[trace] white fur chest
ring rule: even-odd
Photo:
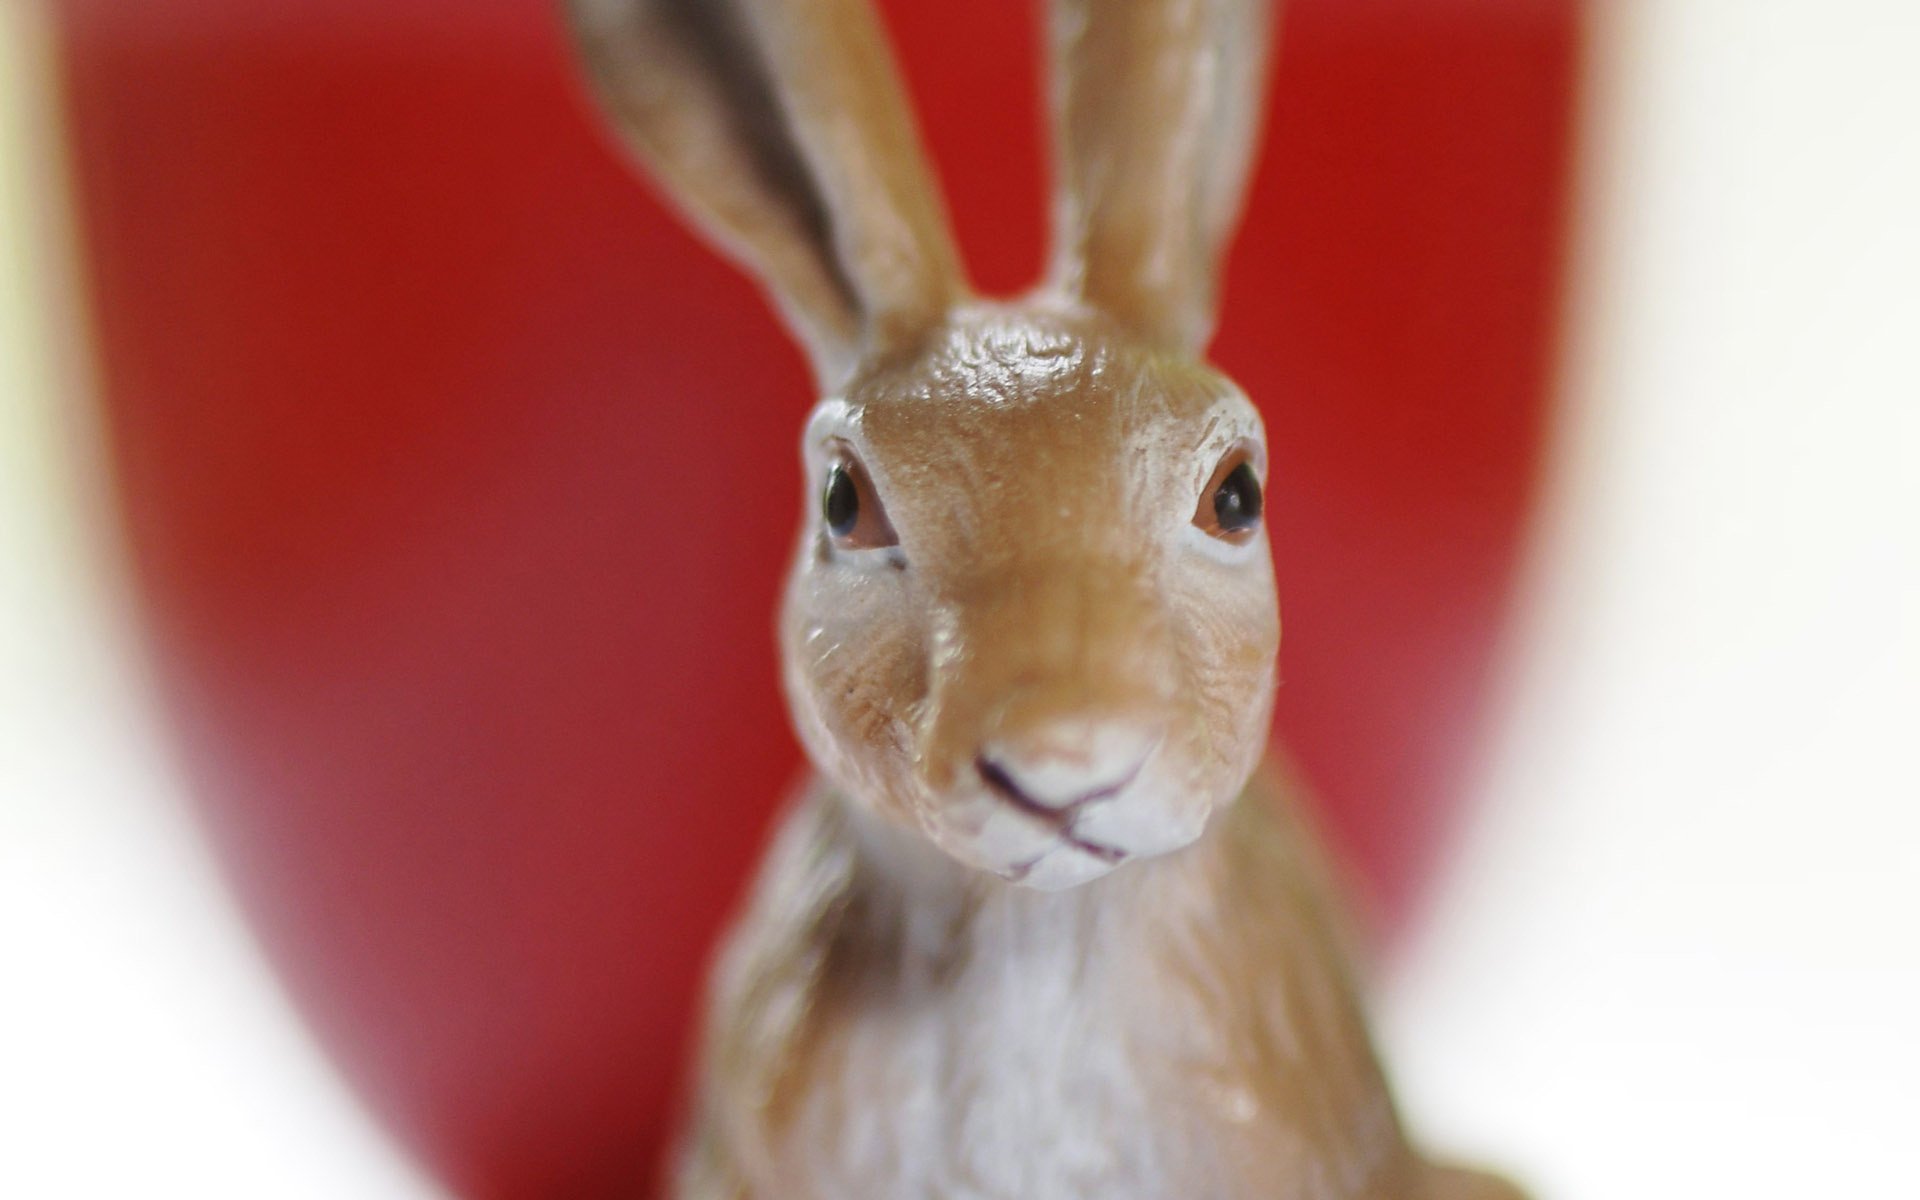
[[[1232,1121],[1232,1113],[1196,1113],[1149,1050],[1202,1044],[1142,955],[1128,952],[1108,920],[1085,907],[1006,889],[971,914],[959,946],[938,914],[923,912],[903,922],[899,960],[862,976],[860,1012],[834,1033],[782,1145],[782,1156],[819,1196],[914,1197],[929,1200],[1162,1200],[1191,1192],[1196,1176],[1215,1173],[1203,1131]]]
[[[720,973],[701,1110],[677,1192],[685,1200],[1381,1200],[1406,1196],[1411,1162],[1357,1013],[1325,946],[1298,919],[1286,886],[1234,885],[1244,903],[1221,907],[1222,840],[1052,895],[934,870],[921,851],[895,860],[893,843],[851,839],[828,811],[804,805],[786,829]],[[1282,884],[1295,873],[1277,859],[1250,876]],[[1273,833],[1264,819],[1231,835],[1258,842]]]

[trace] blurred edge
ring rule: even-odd
[[[0,1147],[0,1195],[34,1197],[275,1195],[284,1198],[427,1196],[432,1190],[376,1129],[295,1017],[220,885],[183,805],[164,742],[154,734],[148,682],[133,640],[119,525],[113,517],[91,340],[81,289],[52,20],[39,0],[0,0]]]

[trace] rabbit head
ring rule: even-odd
[[[805,426],[806,510],[781,622],[786,684],[800,734],[817,765],[845,793],[883,818],[918,828],[960,862],[1039,888],[1067,887],[1194,840],[1214,809],[1236,796],[1266,747],[1280,627],[1260,503],[1266,460],[1262,423],[1246,396],[1200,358],[1212,324],[1215,281],[1250,159],[1267,35],[1267,9],[1255,0],[1060,0],[1051,13],[1057,184],[1054,267],[1042,288],[1015,303],[972,298],[876,19],[864,0],[571,0],[573,21],[595,85],[617,128],[690,215],[763,280],[809,352],[822,395]]]

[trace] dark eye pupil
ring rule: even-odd
[[[1220,529],[1226,532],[1238,532],[1251,529],[1258,524],[1262,509],[1262,495],[1260,485],[1250,464],[1242,462],[1222,481],[1213,498],[1214,510]]]
[[[836,466],[829,472],[823,502],[823,515],[829,533],[835,537],[844,537],[852,533],[857,523],[859,514],[859,500],[856,485],[845,469]]]

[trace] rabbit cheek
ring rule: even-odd
[[[869,579],[866,586],[847,590],[802,568],[789,589],[783,632],[786,689],[797,732],[815,766],[840,790],[901,820],[918,821],[922,805],[914,777],[914,716],[925,697],[927,676],[924,632],[901,615],[906,606],[902,597],[877,593],[892,589],[888,581]]]

